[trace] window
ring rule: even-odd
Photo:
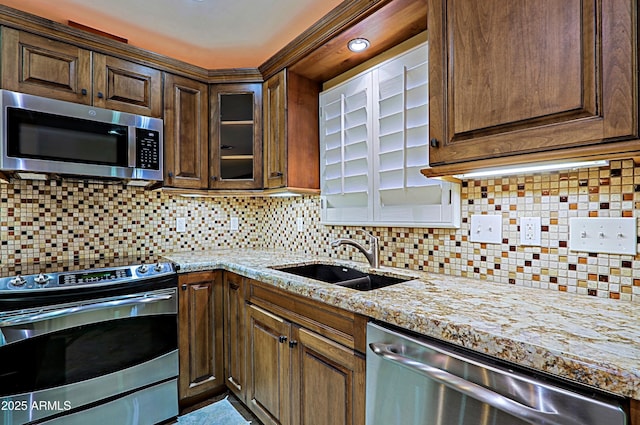
[[[396,225],[406,227],[460,227],[460,189],[458,184],[424,177],[419,170],[428,167],[428,93],[427,44],[423,44],[322,93],[320,97],[321,115],[320,125],[322,220],[324,224],[379,225]]]

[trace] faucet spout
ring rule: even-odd
[[[372,268],[380,268],[379,243],[379,239],[370,233],[359,230],[367,236],[368,236],[369,240],[370,249],[368,249],[363,245],[358,242],[351,239],[339,238],[331,242],[331,246],[335,248],[341,245],[350,245],[354,247],[364,254]]]

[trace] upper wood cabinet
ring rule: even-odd
[[[101,54],[93,53],[94,106],[127,112],[142,115],[147,115],[155,117],[162,117],[162,76],[160,71],[125,60]]]
[[[210,90],[211,114],[211,134],[209,154],[210,176],[209,187],[213,189],[262,189],[262,84],[255,84],[224,84],[212,85]]]
[[[2,88],[20,92],[127,112],[156,117],[162,117],[162,81],[160,71],[128,61],[93,52],[68,44],[14,29],[2,27]]]
[[[223,299],[222,271],[200,272],[181,275],[179,279],[180,288],[179,293],[179,398],[182,400],[212,392],[224,386],[223,369]]]
[[[318,96],[321,88],[317,83],[294,73],[283,70],[265,82],[263,87],[264,103],[264,187],[268,189],[287,187],[294,189],[319,190]]]
[[[209,133],[208,110],[208,85],[200,82],[169,74],[165,74],[164,89],[164,108],[165,182],[167,186],[190,189],[208,188],[208,147]]]
[[[581,153],[576,147],[597,147],[613,152],[617,147],[605,143],[638,137],[637,78],[637,6],[635,1],[617,0],[510,2],[499,0],[428,0],[429,53],[431,165],[459,163],[537,152],[548,152],[547,160],[567,156],[569,147],[573,156]],[[519,155],[501,161],[512,163],[531,160],[526,156]]]

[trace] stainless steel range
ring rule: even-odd
[[[177,275],[172,263],[159,263],[150,265],[133,265],[8,277],[0,279],[0,422],[9,425],[37,423],[75,425],[114,423],[135,425],[154,424],[176,416],[178,411],[177,377],[178,371],[177,320]]]

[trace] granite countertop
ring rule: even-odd
[[[180,273],[204,270],[223,269],[317,300],[416,332],[456,344],[527,367],[542,371],[622,396],[640,400],[640,307],[633,303],[486,282],[477,280],[409,270],[383,267],[375,271],[384,274],[414,277],[414,280],[367,292],[362,292],[288,274],[271,268],[303,263],[323,262],[347,265],[368,272],[369,265],[275,250],[227,249],[199,252],[179,252],[164,256],[180,266]]]

